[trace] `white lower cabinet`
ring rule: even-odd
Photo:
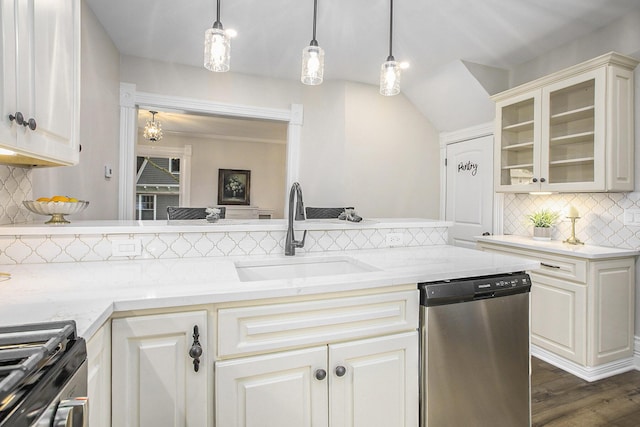
[[[89,425],[92,427],[107,427],[111,426],[111,324],[108,322],[99,329],[87,343],[88,385],[89,411]]]
[[[577,284],[537,274],[531,274],[532,283],[531,294],[531,306],[533,310],[531,318],[531,340],[533,344],[546,348],[567,359],[580,364],[586,364],[586,307],[586,296],[587,290],[585,284]]]
[[[138,426],[145,427],[159,426],[188,427],[207,426],[210,401],[209,382],[209,356],[207,352],[207,311],[201,311],[132,317],[112,320],[112,425],[120,427]],[[199,341],[202,352],[197,373],[190,350],[194,344],[194,327],[198,327]]]
[[[531,341],[534,355],[540,357],[590,381],[631,369],[633,365],[635,302],[635,256],[622,253],[616,258],[612,248],[601,248],[602,252],[609,257],[586,257],[577,249],[569,256],[533,243],[530,248],[517,247],[494,240],[478,242],[478,247],[485,251],[523,257],[540,262],[540,268],[530,272],[532,282],[531,295]],[[598,254],[598,247],[593,247],[589,251]],[[556,245],[567,252],[566,246]]]
[[[418,340],[417,331],[406,333],[314,347],[306,349],[289,351],[217,362],[215,366],[216,400],[216,426],[257,427],[275,426],[282,427],[322,426],[341,427],[371,427],[418,426]]]

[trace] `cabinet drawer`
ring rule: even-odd
[[[217,321],[218,357],[225,357],[233,355],[265,352],[314,344],[320,344],[405,331],[415,330],[418,326],[419,294],[417,290],[362,296],[233,308],[220,308],[217,313]]]
[[[574,281],[582,283],[586,283],[587,277],[587,261],[583,259],[573,258],[539,251],[529,250],[508,246],[488,244],[484,242],[480,242],[477,246],[484,251],[492,252],[501,254],[521,257],[540,262],[540,268],[534,271],[535,273]]]

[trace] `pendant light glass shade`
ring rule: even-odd
[[[393,0],[390,0],[390,16],[389,49],[389,54],[385,62],[382,64],[380,74],[380,94],[387,96],[393,96],[399,94],[400,90],[401,68],[399,63],[395,61],[392,52],[393,26]]]
[[[225,31],[219,19],[220,15],[220,0],[217,0],[217,16],[212,28],[208,29],[205,33],[204,54],[204,67],[210,71],[219,72],[227,72],[230,68],[230,37]]]
[[[143,136],[144,138],[153,142],[156,142],[162,139],[163,135],[161,122],[155,120],[155,115],[158,113],[154,111],[149,111],[152,115],[152,119],[147,121],[144,129]]]
[[[399,94],[400,92],[401,68],[399,63],[392,59],[393,60],[388,60],[382,64],[380,74],[380,94],[387,96],[393,96]]]
[[[304,48],[303,52],[301,82],[307,85],[320,85],[323,81],[324,59],[324,50],[320,47],[311,45]]]
[[[309,46],[303,48],[302,57],[301,82],[307,85],[319,85],[323,82],[324,60],[324,50],[317,44],[316,36],[317,0],[314,0],[313,31],[312,39]]]

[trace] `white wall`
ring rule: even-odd
[[[355,206],[362,215],[377,217],[397,216],[438,218],[439,212],[439,167],[438,132],[405,97],[380,97],[377,87],[349,82],[346,87],[346,136],[345,161],[349,166],[346,170],[343,185],[347,204]]]
[[[286,144],[234,141],[166,133],[161,142],[162,146],[179,147],[190,145],[192,149],[191,166],[191,192],[190,196],[191,206],[199,206],[204,207],[217,204],[218,182],[218,169],[242,169],[251,171],[250,198],[251,205],[273,210],[273,218],[284,218],[283,206],[285,182]],[[138,141],[144,141],[142,135],[138,135]]]
[[[363,217],[413,217],[437,218],[439,194],[438,161],[438,136],[428,120],[402,95],[391,98],[380,97],[377,87],[338,81],[328,81],[317,87],[307,87],[294,80],[271,79],[233,73],[215,74],[200,68],[147,60],[142,58],[123,56],[121,60],[121,78],[123,82],[136,84],[137,90],[174,96],[213,100],[219,102],[277,108],[289,108],[292,103],[302,104],[304,108],[299,179],[307,206],[337,206],[353,203]],[[393,185],[390,180],[401,175],[410,176],[403,185]],[[423,171],[437,171],[432,175]]]
[[[80,143],[82,147],[79,164],[75,166],[37,169],[32,171],[33,193],[34,198],[59,194],[71,196],[90,201],[88,208],[82,213],[74,214],[71,220],[86,219],[117,219],[118,199],[119,103],[119,53],[89,7],[83,1],[82,5],[81,56],[81,106]],[[109,179],[104,178],[104,164],[110,164],[114,171],[113,178]]]
[[[515,85],[526,82],[613,50],[640,59],[640,9],[593,33],[544,54],[511,70],[511,80]],[[635,192],[609,195],[618,199],[615,203],[583,203],[580,212],[583,219],[578,227],[585,230],[582,234],[577,234],[579,238],[593,244],[612,245],[634,249],[638,249],[637,243],[640,239],[640,231],[635,227],[620,226],[616,227],[611,224],[610,215],[617,208],[640,208],[640,66],[635,71]],[[525,205],[539,206],[541,202],[536,196],[520,195],[507,197],[505,203],[505,219],[521,217],[519,210]],[[590,199],[597,200],[606,200],[606,196],[597,194],[565,195],[560,194],[549,198],[549,202],[561,206]],[[640,335],[640,262],[636,261],[636,335]],[[604,221],[610,224],[614,230],[605,239],[597,233],[603,228],[598,226],[599,221]],[[522,231],[515,225],[509,226],[506,220],[504,232],[517,233]]]

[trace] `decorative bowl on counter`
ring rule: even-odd
[[[89,201],[80,200],[76,202],[65,202],[53,201],[45,202],[33,201],[23,201],[24,206],[29,210],[34,213],[42,215],[50,215],[51,219],[44,224],[66,224],[71,222],[64,218],[64,215],[71,215],[82,211],[88,206]]]

